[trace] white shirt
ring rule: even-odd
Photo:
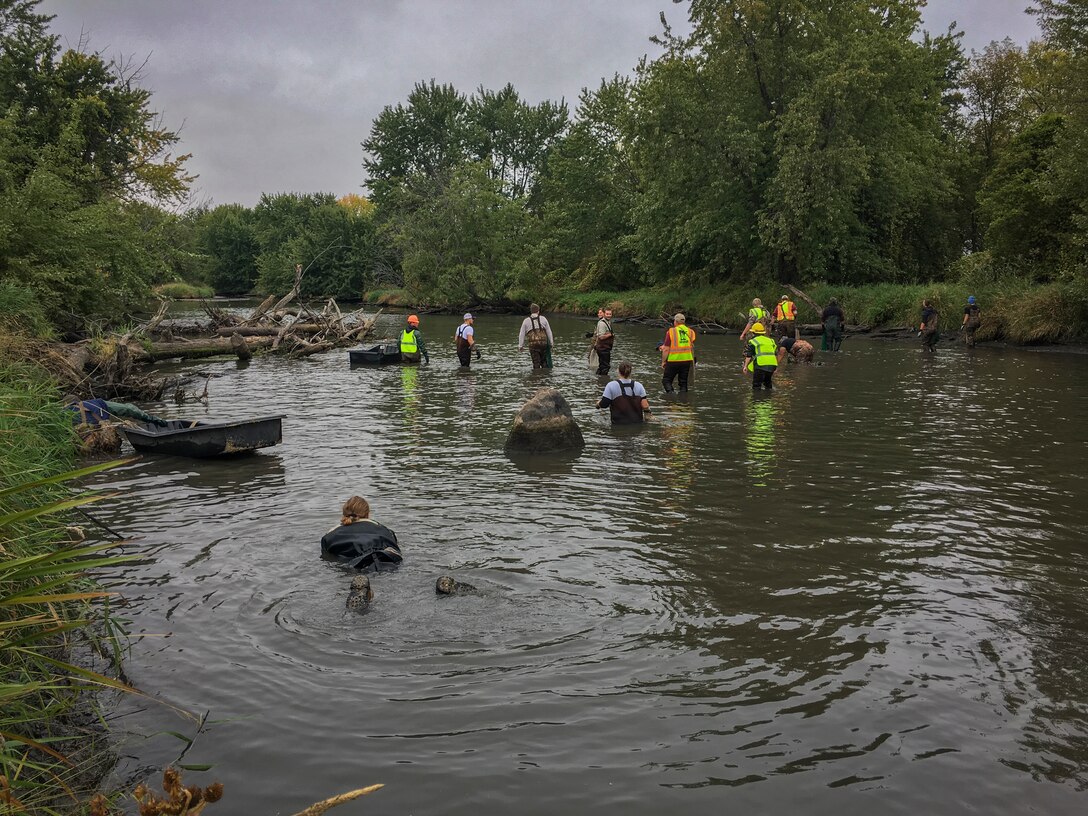
[[[643,385],[639,382],[629,379],[625,380],[612,380],[605,386],[602,397],[614,400],[620,396],[624,391],[630,395],[631,388],[627,388],[621,391],[620,383],[629,386],[633,385],[633,396],[637,398],[647,398],[647,393]]]
[[[554,346],[554,341],[552,331],[549,323],[546,317],[539,315],[528,317],[524,319],[520,330],[518,343],[519,349],[523,348],[525,343],[525,339],[527,332],[535,328],[534,323],[539,322],[541,328],[543,328],[546,332],[549,344]]]
[[[457,331],[457,336],[466,339],[474,336],[474,330],[472,326],[466,323],[460,326]]]

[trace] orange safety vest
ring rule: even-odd
[[[684,325],[669,328],[666,336],[667,356],[667,362],[677,362],[690,361],[694,360],[693,349],[693,343],[695,339],[695,331]]]
[[[791,301],[787,300],[778,304],[775,310],[775,321],[788,320],[794,320],[796,312],[795,304]]]

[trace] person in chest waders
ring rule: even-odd
[[[827,306],[821,314],[821,321],[823,333],[823,350],[835,352],[839,350],[842,342],[843,334],[843,328],[845,324],[845,314],[835,298],[831,298]]]
[[[752,302],[752,306],[749,310],[746,325],[741,335],[741,340],[742,344],[746,342],[755,323],[765,324],[770,322],[771,318],[771,314],[762,306],[762,302],[760,298],[754,298]]]
[[[455,333],[456,351],[461,367],[466,369],[470,367],[471,356],[475,346],[474,331],[474,318],[470,313],[466,313],[463,318],[463,322],[457,329]],[[476,349],[476,359],[480,360],[480,353]]]
[[[969,296],[964,311],[964,316],[961,325],[961,329],[964,333],[965,344],[969,348],[975,347],[975,334],[981,322],[980,315],[980,309],[974,296]]]
[[[422,336],[418,329],[420,322],[419,316],[413,314],[408,316],[406,328],[402,332],[400,339],[401,358],[403,363],[418,364],[421,358],[429,364],[429,355],[424,346]]]
[[[746,374],[750,373],[752,377],[752,386],[753,390],[767,389],[772,390],[772,379],[777,367],[777,344],[774,339],[766,336],[764,327],[762,323],[757,323],[752,326],[753,335],[746,347],[743,367]]]
[[[610,371],[611,357],[614,344],[614,335],[612,327],[612,319],[613,313],[611,309],[604,309],[599,318],[594,333],[594,345],[598,358],[598,367],[596,372],[597,376],[608,376]]]
[[[796,305],[789,299],[788,295],[783,294],[775,308],[774,319],[774,325],[779,335],[786,336],[792,336],[795,340],[799,338],[799,330],[796,325]]]
[[[530,307],[530,316],[524,319],[520,329],[518,344],[519,353],[528,345],[532,362],[533,369],[552,368],[551,349],[554,344],[554,340],[551,328],[547,318],[541,315],[539,305],[534,303]]]
[[[936,345],[940,338],[938,325],[939,317],[939,312],[932,304],[930,300],[923,300],[921,318],[918,334],[922,339],[924,351],[935,352]]]
[[[610,381],[606,386],[601,397],[595,406],[600,409],[609,408],[612,424],[638,424],[645,421],[645,415],[651,413],[646,390],[642,384],[632,379],[632,366],[630,362],[622,361],[618,368],[619,375],[618,379]]]
[[[673,380],[679,377],[679,389],[681,393],[688,391],[689,377],[694,361],[694,344],[696,337],[695,331],[685,325],[687,319],[683,313],[676,313],[673,320],[673,327],[668,330],[665,340],[661,347],[662,360],[661,364],[663,386],[666,393],[673,393]]]

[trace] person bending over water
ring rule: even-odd
[[[394,567],[401,563],[402,556],[395,533],[388,528],[370,518],[370,507],[366,500],[358,496],[352,496],[343,505],[341,522],[322,537],[321,542],[322,556],[345,564],[359,570],[373,569],[377,571]]]

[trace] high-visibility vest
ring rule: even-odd
[[[773,339],[763,335],[755,335],[749,342],[749,347],[752,352],[753,361],[755,366],[763,368],[777,368],[777,344]]]
[[[761,307],[752,307],[749,311],[749,322],[760,322],[766,320],[770,316],[768,311]]]
[[[692,361],[694,357],[693,352],[693,344],[695,337],[695,332],[685,325],[673,326],[668,330],[666,342],[668,349],[667,362],[675,362]]]
[[[795,320],[796,307],[792,301],[787,300],[781,302],[776,306],[775,317],[775,321],[787,320]]]
[[[400,339],[400,352],[406,354],[415,354],[418,350],[417,339],[414,329],[407,329],[402,332]]]

